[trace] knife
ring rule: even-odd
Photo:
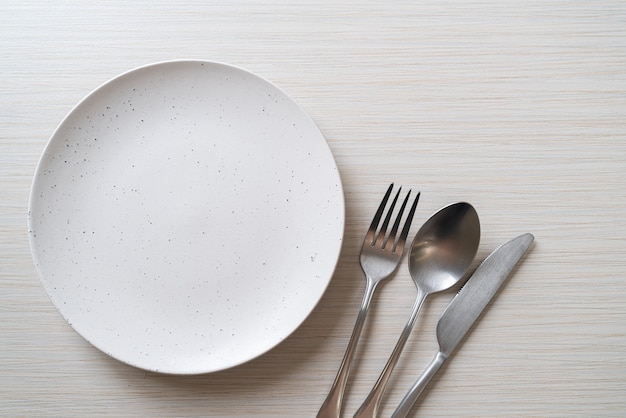
[[[437,338],[440,349],[425,370],[414,383],[402,400],[391,418],[401,418],[406,417],[429,382],[453,352],[509,275],[534,240],[534,235],[527,233],[515,238],[500,246],[487,257],[476,270],[472,276],[448,305],[437,324]]]

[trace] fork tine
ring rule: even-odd
[[[386,239],[382,247],[384,249],[390,239],[394,246],[392,250],[395,249],[395,241],[396,236],[403,213],[406,207],[408,201],[411,194],[411,190],[409,190],[400,208],[389,236]]]
[[[387,202],[393,188],[394,184],[391,183],[386,192],[379,206],[366,235],[365,240],[369,245],[373,245],[375,241],[375,233],[385,208]]]
[[[402,188],[400,187],[397,192],[387,212],[387,214],[379,231],[374,245],[376,245],[383,249],[385,247],[387,240],[385,237],[387,229],[396,204],[399,196],[401,192]],[[399,215],[400,217],[402,213],[402,208]]]
[[[414,201],[408,214],[402,231],[398,240],[393,247],[392,252],[400,251],[401,252],[403,251],[406,240],[416,209],[421,193],[418,192]]]

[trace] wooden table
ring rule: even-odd
[[[480,214],[482,229],[479,259],[509,238],[528,231],[537,236],[534,246],[457,353],[428,389],[417,416],[624,416],[626,407],[626,5],[623,1],[512,1],[378,2],[366,1],[172,2],[159,1],[55,2],[27,0],[0,4],[0,360],[0,416],[248,416],[285,417],[314,416],[332,382],[348,340],[365,285],[357,258],[363,234],[386,186],[392,181],[423,192],[413,231],[438,208],[461,199],[472,203]],[[121,364],[92,347],[67,325],[49,301],[39,281],[30,254],[26,224],[30,184],[41,152],[58,123],[81,98],[105,81],[132,68],[156,61],[196,58],[230,63],[253,71],[277,84],[296,100],[319,125],[333,152],[343,180],[346,202],[345,240],[336,274],[319,306],[295,333],[271,352],[242,366],[212,374],[186,377],[153,374]],[[351,416],[373,385],[409,314],[416,293],[404,262],[394,279],[381,288],[368,321],[347,393],[345,416]],[[394,376],[382,413],[387,416],[435,352],[434,325],[452,293],[436,295],[426,304]]]

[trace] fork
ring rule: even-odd
[[[402,188],[399,188],[388,210],[380,228],[378,228],[394,186],[393,182],[388,188],[376,212],[363,242],[360,255],[360,263],[366,278],[366,288],[354,328],[341,364],[336,377],[328,395],[317,414],[317,418],[336,418],[340,416],[343,398],[348,376],[357,345],[369,308],[371,301],[378,284],[392,275],[399,265],[404,249],[407,237],[420,195],[419,191],[413,202],[405,221],[399,237],[396,238],[402,217],[410,197],[411,191],[408,192],[395,218],[391,231],[387,235],[387,230]]]

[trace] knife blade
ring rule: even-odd
[[[534,240],[534,236],[527,232],[503,244],[490,254],[480,265],[471,277],[449,304],[438,321],[437,328],[437,338],[440,349],[425,370],[414,383],[402,400],[391,418],[399,418],[406,417],[429,382],[456,348],[509,275],[515,266],[528,249]]]

